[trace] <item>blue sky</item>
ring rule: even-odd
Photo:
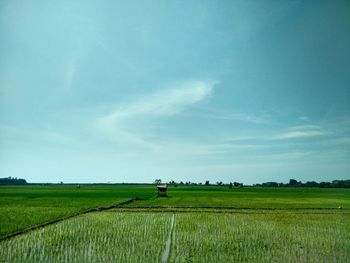
[[[25,178],[30,182],[152,182],[156,179],[199,182],[212,181],[255,183],[270,181],[286,182],[291,178],[304,181],[317,180],[349,179],[350,164],[350,5],[348,1],[75,1],[30,1],[2,0],[0,7],[0,175]]]

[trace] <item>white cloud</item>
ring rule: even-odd
[[[131,118],[139,116],[148,117],[159,117],[175,115],[181,111],[186,107],[205,99],[211,92],[214,84],[202,82],[191,82],[180,86],[180,87],[164,90],[142,98],[135,102],[116,110],[112,113],[104,117],[105,120],[114,121]]]
[[[316,125],[312,125],[308,124],[309,125],[300,125],[291,127],[287,130],[295,131],[304,130],[314,130],[323,131],[323,130],[320,126]]]
[[[295,138],[312,137],[325,135],[325,133],[321,131],[313,130],[309,130],[311,131],[292,131],[283,133],[276,136],[275,139],[291,139]]]
[[[165,89],[149,95],[146,95],[129,104],[120,106],[107,115],[100,117],[97,121],[97,125],[100,131],[104,132],[108,137],[114,141],[125,143],[137,143],[153,149],[158,146],[146,140],[147,134],[147,129],[151,125],[148,121],[161,118],[173,116],[183,111],[190,106],[208,98],[212,91],[214,86],[214,82],[190,81],[172,88]],[[140,125],[146,123],[146,125]]]
[[[322,136],[327,135],[327,132],[320,127],[315,125],[305,125],[301,126],[297,126],[289,128],[288,130],[277,135],[272,138],[278,140],[293,139],[311,137]]]
[[[239,121],[257,124],[266,124],[271,122],[271,120],[270,116],[266,115],[255,115],[246,113],[238,112],[232,112],[219,110],[215,109],[211,109],[210,112],[199,113],[195,113],[195,116],[206,118],[221,120],[234,121]]]

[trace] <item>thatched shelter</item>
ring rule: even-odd
[[[160,184],[158,185],[157,186],[158,193],[158,197],[163,196],[167,196],[167,188],[168,188],[167,184]]]

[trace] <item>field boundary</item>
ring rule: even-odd
[[[171,252],[171,248],[173,236],[175,220],[175,212],[172,216],[170,228],[168,238],[166,241],[166,245],[165,248],[162,253],[162,263],[164,263],[168,261],[169,255]]]
[[[220,214],[230,213],[235,214],[233,213],[240,214],[262,214],[280,212],[304,214],[350,214],[350,210],[330,209],[308,209],[310,210],[300,209],[296,210],[290,209],[257,209],[253,208],[249,209],[233,208],[229,209],[192,207],[191,208],[177,207],[161,207],[157,208],[151,207],[134,208],[128,207],[120,207],[111,211],[115,212],[119,212],[142,213],[194,213],[192,212],[199,213],[216,213]]]
[[[317,210],[321,210],[346,211],[350,211],[350,209],[346,208],[328,208],[324,207],[319,208],[315,207],[308,207],[304,208],[300,207],[281,208],[261,207],[227,207],[221,206],[223,207],[205,206],[127,206],[129,207],[124,207],[122,208],[129,209],[206,209],[227,210],[272,210],[270,211],[277,210],[293,211],[302,210],[310,210],[308,211]]]
[[[344,208],[265,208],[233,207],[220,207],[204,206],[200,207],[186,206],[124,206],[140,200],[144,200],[144,199],[136,197],[109,206],[97,207],[91,208],[49,221],[34,225],[19,231],[8,234],[0,238],[0,242],[35,230],[41,228],[72,218],[85,214],[94,212],[98,212],[115,209],[114,211],[138,213],[141,212],[172,213],[202,212],[213,213],[223,213],[252,214],[261,214],[280,211],[289,212],[316,214],[350,213],[350,209]]]
[[[136,198],[129,199],[125,201],[115,204],[109,206],[101,207],[97,207],[91,208],[62,217],[49,221],[39,224],[37,224],[19,231],[0,237],[0,242],[32,231],[45,227],[49,225],[55,224],[62,221],[79,216],[85,214],[93,212],[97,212],[102,211],[109,210],[117,208],[120,208],[127,204],[134,202],[141,199],[136,197]]]

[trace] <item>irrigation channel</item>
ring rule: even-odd
[[[166,242],[166,246],[162,254],[162,261],[163,263],[167,262],[169,256],[171,245],[172,238],[173,236],[173,232],[175,221],[175,215],[174,213],[171,220],[171,224],[167,241]]]

